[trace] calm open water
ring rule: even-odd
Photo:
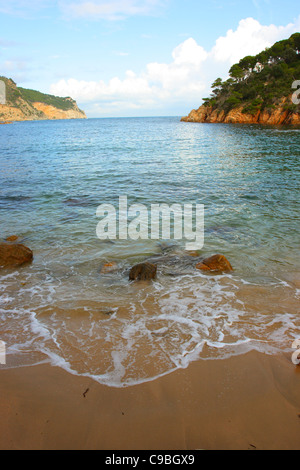
[[[173,118],[96,119],[68,121],[23,122],[0,127],[0,235],[2,239],[15,234],[34,251],[34,264],[15,270],[4,269],[0,273],[0,339],[7,343],[7,367],[28,366],[46,361],[64,368],[72,373],[89,376],[102,383],[113,386],[127,386],[146,381],[188,365],[192,360],[222,358],[254,349],[271,354],[290,352],[292,340],[300,336],[299,300],[300,296],[299,231],[300,130],[214,124],[187,124]],[[234,266],[234,273],[219,276],[204,274],[194,268],[197,261],[185,254],[185,243],[170,241],[100,241],[96,236],[96,208],[103,203],[117,204],[120,195],[127,195],[129,204],[180,203],[195,202],[205,205],[205,244],[201,256],[223,253]],[[128,271],[132,265],[155,255],[159,266],[157,281],[149,283],[128,283]],[[104,263],[116,263],[117,271],[101,274]]]

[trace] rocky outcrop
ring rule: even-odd
[[[85,113],[79,109],[76,103],[77,102],[74,102],[74,106],[72,109],[64,111],[53,106],[38,102],[34,102],[33,105],[35,109],[41,112],[45,115],[47,119],[51,120],[68,119],[85,119],[86,117]]]
[[[8,242],[15,242],[20,238],[16,235],[13,235],[6,238],[7,243]]]
[[[48,119],[47,117],[36,109],[33,106],[21,99],[20,98],[14,106],[10,105],[0,105],[0,120],[9,122],[16,121],[42,120]]]
[[[157,270],[157,266],[148,262],[147,262],[136,265],[132,268],[129,275],[129,280],[133,281],[137,280],[142,281],[155,279],[156,278]]]
[[[25,246],[21,244],[0,243],[0,267],[11,267],[9,266],[15,267],[20,266],[33,260],[33,254],[31,250]]]
[[[183,122],[206,123],[219,123],[242,124],[280,125],[287,125],[300,126],[300,113],[288,111],[283,107],[287,100],[283,100],[280,106],[271,111],[267,110],[258,111],[255,115],[243,113],[244,105],[233,109],[227,113],[223,110],[216,109],[202,105],[198,110],[192,110],[188,116],[181,119]]]
[[[203,271],[220,272],[229,272],[233,271],[233,269],[230,263],[224,255],[223,255],[218,254],[211,257],[205,259],[200,263],[196,265],[196,268]]]
[[[80,110],[74,100],[70,97],[62,98],[44,94],[33,90],[28,90],[17,87],[16,83],[12,80],[4,77],[0,77],[0,81],[5,83],[5,104],[0,104],[0,123],[6,122],[21,121],[44,120],[73,119],[87,119],[84,111]]]

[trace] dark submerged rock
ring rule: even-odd
[[[129,280],[133,281],[136,280],[142,281],[147,280],[151,280],[156,278],[157,270],[157,265],[152,264],[148,262],[146,262],[134,266],[131,270],[129,274]]]

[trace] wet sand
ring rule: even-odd
[[[114,450],[160,450],[273,449],[300,449],[300,368],[293,365],[289,356],[273,357],[254,352],[224,360],[200,361],[193,363],[186,369],[177,371],[154,381],[123,389],[109,388],[89,379],[71,375],[59,368],[46,365],[0,371],[0,449],[91,449]]]

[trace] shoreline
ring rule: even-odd
[[[268,356],[254,351],[222,360],[199,361],[191,363],[187,369],[178,370],[153,381],[125,388],[111,388],[84,377],[74,376],[57,367],[44,365],[4,370],[0,370],[0,449],[41,449],[155,450],[193,450],[197,449],[214,450],[253,450],[280,449],[284,450],[300,449],[299,427],[300,423],[300,368],[293,365],[288,355]]]
[[[187,116],[181,118],[181,122],[194,123],[208,123],[231,124],[255,124],[264,126],[281,127],[289,126],[293,128],[299,129],[300,125],[300,113],[284,110],[283,105],[272,112],[265,110],[259,110],[254,114],[244,113],[243,106],[236,107],[227,112],[221,109],[211,107],[202,105],[197,109],[193,109]]]

